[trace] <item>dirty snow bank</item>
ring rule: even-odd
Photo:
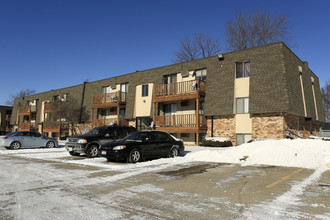
[[[217,162],[230,163],[237,163],[244,166],[253,165],[272,165],[279,166],[298,167],[314,169],[323,166],[330,168],[330,142],[326,141],[306,139],[300,139],[292,140],[285,139],[281,140],[267,140],[244,144],[236,147],[211,149],[206,147],[199,147],[200,149],[196,150],[192,147],[188,147],[185,149],[192,152],[185,155],[185,159],[195,161]]]

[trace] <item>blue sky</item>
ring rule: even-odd
[[[293,26],[291,34],[293,43],[297,45],[292,51],[303,61],[307,60],[312,71],[319,77],[322,86],[330,77],[330,24],[330,1],[322,0],[307,1],[303,0],[268,1],[264,0],[237,1],[193,0],[140,1],[72,0],[0,0],[0,105],[4,105],[9,96],[27,88],[34,89],[40,92],[80,84],[86,79],[93,81],[114,76],[171,64],[174,57],[173,53],[178,47],[180,40],[197,32],[205,33],[213,37],[219,37],[223,48],[223,52],[228,52],[224,34],[226,21],[234,18],[237,12],[261,9],[279,14],[286,13]]]

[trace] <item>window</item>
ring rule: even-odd
[[[158,140],[161,142],[167,142],[171,141],[171,139],[168,134],[161,132],[156,133],[158,134]]]
[[[177,81],[177,74],[170,74],[172,75],[168,75],[164,76],[164,84],[169,84],[178,82]]]
[[[244,62],[240,62],[236,63],[236,78],[238,78],[249,77],[250,75],[250,61],[246,61]]]
[[[53,101],[60,101],[60,95],[56,95],[54,96],[53,97]]]
[[[202,80],[205,81],[206,79],[206,69],[202,69],[200,70],[196,70],[195,73],[196,79]]]
[[[180,137],[183,138],[189,138],[189,133],[181,133]]]
[[[106,86],[102,87],[102,94],[105,94],[110,92],[110,86]]]
[[[249,98],[236,98],[236,114],[245,114],[249,113]]]
[[[142,97],[144,97],[148,96],[148,84],[144,84],[146,85],[142,85]]]
[[[236,145],[240,145],[246,143],[252,139],[252,135],[250,134],[236,134]]]
[[[121,93],[122,92],[128,92],[128,83],[122,83],[120,86]]]
[[[63,97],[64,101],[68,101],[69,99],[70,93],[66,93],[66,95],[65,93]]]

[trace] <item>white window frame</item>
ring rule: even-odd
[[[239,97],[241,98],[236,98],[236,114],[248,114],[249,112],[249,97]],[[239,109],[238,101],[240,100],[243,100],[243,103],[242,108],[243,106],[242,110],[241,108]]]

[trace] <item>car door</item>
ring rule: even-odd
[[[142,141],[141,150],[144,158],[149,158],[157,157],[157,136],[153,135],[152,132],[144,132],[140,134],[142,135],[141,139]]]
[[[169,154],[173,144],[172,145],[172,140],[170,136],[166,133],[162,132],[157,132],[158,138],[158,140],[156,148],[157,153],[161,156],[167,155]]]
[[[21,141],[22,147],[27,148],[29,148],[33,146],[33,138],[32,140],[31,132],[26,132],[22,133],[23,135],[21,137]]]
[[[110,128],[105,128],[105,130],[103,131],[99,140],[100,144],[103,144],[116,140],[117,138],[116,130],[112,127],[108,127]]]
[[[47,145],[46,144],[47,140],[42,137],[41,134],[33,132],[31,132],[32,141],[31,142],[32,146],[30,146],[35,148],[39,147],[43,147]]]

